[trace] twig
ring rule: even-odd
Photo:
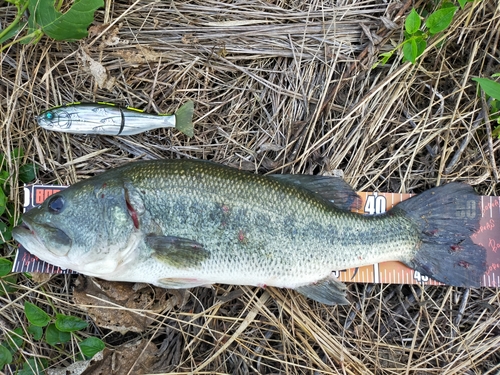
[[[454,169],[457,162],[468,145],[473,136],[474,132],[479,128],[482,123],[485,114],[482,109],[478,114],[472,125],[471,129],[467,132],[466,136],[462,141],[459,148],[455,153],[449,162],[445,169],[445,174],[449,174],[453,172]]]
[[[332,100],[335,98],[336,94],[349,80],[348,78],[353,76],[359,67],[365,65],[367,56],[372,48],[373,50],[373,45],[369,44],[365,48],[358,56],[357,61],[351,63],[347,71],[343,73],[341,79],[330,89],[328,94],[319,112],[324,112]],[[377,36],[382,40],[379,45],[384,45],[388,40],[394,31],[388,29],[384,26],[378,31]],[[404,15],[408,9],[414,2],[410,0],[407,0],[403,5],[394,19],[398,19]]]
[[[490,162],[495,183],[498,183],[499,179],[498,176],[498,172],[494,155],[494,152],[492,136],[492,131],[489,118],[489,107],[486,101],[484,91],[481,91],[481,98],[482,108],[485,115],[484,117],[487,135],[488,151]]]

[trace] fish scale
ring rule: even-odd
[[[264,176],[248,173],[213,163],[191,160],[163,160],[131,163],[78,183],[48,199],[36,213],[27,213],[23,218],[24,226],[15,230],[15,237],[37,256],[59,266],[111,280],[146,282],[170,288],[185,288],[216,283],[283,287],[292,288],[309,297],[324,303],[346,303],[344,286],[332,276],[332,271],[390,260],[401,261],[425,274],[453,285],[476,286],[484,269],[485,249],[472,243],[469,238],[477,226],[476,220],[456,215],[450,207],[458,195],[467,199],[478,199],[472,189],[462,184],[451,184],[431,190],[397,206],[383,215],[366,216],[348,211],[342,201],[331,202],[332,190],[349,190],[333,178],[309,176]],[[72,245],[65,255],[54,249],[58,240]],[[61,212],[51,212],[51,208],[62,204]],[[49,237],[48,225],[58,228]],[[461,250],[455,253],[449,250],[458,245]],[[442,216],[443,211],[449,217],[446,222]]]
[[[234,181],[229,187],[227,181],[232,181],[232,170],[226,170],[214,176],[200,168],[191,172],[199,176],[194,183],[183,183],[183,178],[176,178],[176,170],[164,169],[146,171],[132,182],[146,191],[143,198],[152,209],[152,217],[162,217],[161,222],[169,224],[162,227],[163,233],[194,239],[216,256],[210,257],[213,261],[202,271],[208,274],[217,270],[228,271],[224,255],[231,252],[251,255],[257,253],[265,240],[267,252],[280,259],[280,265],[289,259],[294,259],[294,265],[303,263],[312,267],[310,271],[326,273],[340,269],[348,268],[358,261],[348,254],[364,258],[369,264],[386,259],[386,249],[368,248],[363,244],[370,238],[377,244],[380,236],[395,249],[403,253],[418,235],[415,230],[413,238],[401,236],[403,222],[388,217],[378,218],[363,218],[339,211],[328,202],[322,202],[316,197],[309,197],[302,191],[255,176],[255,180],[251,185],[246,181],[241,185]],[[232,213],[225,217],[226,228],[221,230],[220,223],[212,221],[225,204]],[[290,228],[285,225],[284,217],[294,222],[300,233],[291,241]],[[176,193],[159,198],[148,192],[158,189]],[[237,236],[240,229],[246,233],[246,241],[238,241]],[[200,205],[200,210],[188,210],[194,204]],[[296,271],[292,270],[290,276],[293,281],[297,278]],[[369,228],[369,232],[359,236],[364,227]],[[147,196],[155,196],[155,201],[147,202]],[[263,266],[261,261],[251,266],[259,268]],[[158,176],[154,178],[143,178],[144,174]],[[300,196],[294,204],[288,205],[296,196]],[[373,225],[370,221],[388,221]],[[265,265],[265,272],[275,272]],[[330,250],[332,246],[339,248],[335,253]],[[185,210],[175,209],[183,205]],[[300,254],[296,254],[299,249],[304,249]],[[305,261],[313,259],[314,263]],[[167,179],[169,184],[163,185]]]

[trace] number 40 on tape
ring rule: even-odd
[[[367,196],[366,201],[364,208],[365,213],[372,215],[375,214],[380,214],[386,212],[386,197],[382,195],[378,195],[378,193],[373,193],[373,195],[371,195]]]

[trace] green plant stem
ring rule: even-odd
[[[53,316],[57,315],[58,311],[52,301],[51,298],[48,297],[49,295],[43,286],[41,286],[40,289],[45,293],[47,297],[47,301],[51,307],[53,311]]]
[[[63,0],[59,0],[58,3],[55,8],[57,11],[61,11],[62,6],[63,4]]]
[[[16,4],[16,6],[18,10],[18,12],[15,18],[12,23],[3,30],[0,34],[0,39],[1,39],[11,31],[19,22],[24,12],[27,10],[28,6],[28,1],[26,1],[20,8],[20,6]],[[3,49],[3,47],[0,51],[0,53]]]
[[[31,33],[26,35],[7,44],[0,48],[0,52],[4,52],[3,51],[16,43],[18,43],[24,40],[33,39],[35,43],[39,41],[43,35],[43,33],[39,28]]]

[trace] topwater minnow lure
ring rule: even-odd
[[[193,137],[193,127],[192,120],[194,105],[192,101],[187,101],[174,115],[162,115],[146,113],[142,110],[130,107],[121,107],[108,102],[86,103],[75,102],[51,108],[36,117],[38,124],[45,129],[56,131],[78,134],[121,135],[132,135],[158,128],[173,127],[189,137]]]

